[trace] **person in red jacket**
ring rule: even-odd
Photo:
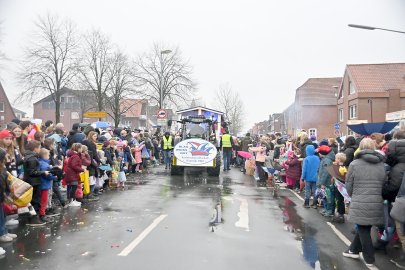
[[[69,203],[66,205],[73,207],[80,207],[81,203],[75,200],[76,191],[80,182],[80,173],[84,171],[82,164],[82,160],[81,156],[82,150],[82,144],[78,143],[74,143],[71,148],[67,153],[68,160],[67,165],[66,176],[67,190],[67,194]]]

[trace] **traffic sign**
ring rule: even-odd
[[[341,129],[340,128],[340,123],[335,123],[334,128],[337,130]]]
[[[157,118],[162,119],[166,119],[167,117],[167,115],[166,110],[162,109],[158,110],[157,114]]]
[[[108,113],[100,111],[102,112],[87,112],[82,115],[86,118],[106,118]]]
[[[157,121],[157,125],[162,126],[166,126],[167,124],[167,120],[166,119],[158,118]]]

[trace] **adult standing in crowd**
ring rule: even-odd
[[[163,151],[164,161],[165,165],[165,169],[170,169],[171,165],[171,153],[174,146],[174,142],[173,138],[170,134],[170,132],[166,131],[161,142],[161,148]]]
[[[67,148],[70,149],[74,143],[82,143],[85,138],[86,138],[85,134],[82,133],[79,123],[74,123],[72,127],[72,129],[69,133],[68,138],[68,143]]]
[[[357,226],[356,234],[348,250],[343,253],[343,256],[356,259],[362,251],[367,267],[372,267],[375,261],[374,250],[370,232],[373,225],[379,225],[384,223],[382,188],[386,178],[384,164],[383,165],[384,157],[375,150],[375,142],[368,138],[366,138],[361,141],[356,159],[350,164],[346,179],[346,186],[348,194],[352,197],[348,219]]]
[[[224,166],[223,170],[225,171],[230,170],[230,165],[232,153],[232,150],[234,146],[234,143],[231,135],[230,135],[228,130],[225,130],[223,136],[221,137],[220,146],[222,148],[222,152],[223,156]]]

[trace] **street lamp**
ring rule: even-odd
[[[398,33],[405,34],[405,32],[404,31],[400,31],[396,30],[382,28],[369,26],[353,24],[348,24],[349,27],[362,29],[369,30],[381,30],[385,31],[394,32]]]
[[[163,109],[163,90],[164,89],[160,88],[160,109]],[[164,54],[168,54],[172,53],[172,50],[166,49],[167,50],[163,50],[160,52],[162,57]],[[161,72],[163,76],[163,60],[161,56],[160,60],[161,68]]]
[[[372,99],[368,99],[368,103],[370,104],[370,109],[371,119],[371,123],[373,123],[373,100]]]

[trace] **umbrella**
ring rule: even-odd
[[[389,132],[396,127],[399,123],[400,122],[379,122],[377,123],[365,123],[353,125],[348,125],[349,128],[354,132],[361,135],[370,135],[373,133],[380,133],[384,134]]]
[[[110,123],[101,121],[96,121],[98,122],[94,122],[92,125],[93,127],[98,128],[104,129],[110,127],[111,127]]]
[[[252,156],[252,154],[248,152],[244,151],[238,151],[238,155],[246,159],[250,159]]]

